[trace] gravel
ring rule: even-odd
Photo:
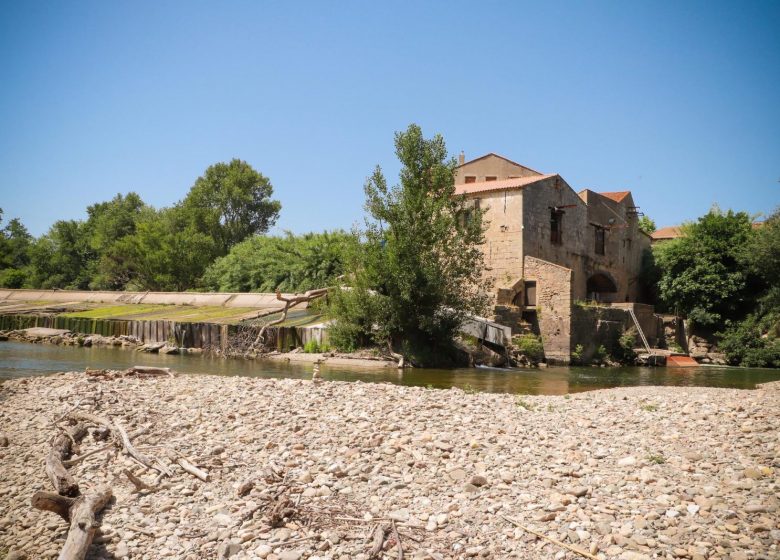
[[[118,420],[130,433],[147,426],[149,431],[133,440],[138,449],[171,465],[174,474],[158,491],[138,493],[122,471],[127,468],[151,485],[155,477],[117,449],[96,453],[69,469],[85,492],[105,481],[113,485],[115,501],[105,510],[89,558],[232,558],[368,560],[377,523],[385,530],[384,549],[375,558],[397,558],[396,528],[406,559],[485,558],[580,558],[576,554],[513,525],[506,518],[603,559],[755,559],[780,557],[780,436],[780,383],[770,384],[753,391],[674,387],[636,387],[557,396],[513,396],[379,384],[194,376],[91,380],[76,372],[4,382],[0,387],[0,433],[8,444],[0,449],[0,554],[21,550],[30,558],[55,558],[68,528],[55,514],[33,510],[29,505],[33,492],[51,489],[42,467],[49,440],[57,431],[54,422],[75,407]],[[205,483],[175,467],[176,452],[210,473]],[[83,455],[106,444],[88,436],[79,447]]]

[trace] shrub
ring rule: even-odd
[[[530,360],[534,362],[538,362],[544,359],[544,348],[540,337],[532,334],[526,334],[515,337],[513,341],[518,350]]]
[[[636,358],[636,353],[634,349],[636,342],[636,332],[633,328],[623,332],[620,336],[617,344],[613,352],[613,358],[617,361],[623,363],[633,363]]]
[[[318,341],[313,339],[307,342],[306,342],[303,348],[304,353],[318,353],[321,351]]]
[[[571,359],[572,363],[577,364],[582,364],[583,358],[584,348],[582,344],[577,344],[571,354]]]
[[[762,332],[766,327],[754,316],[749,316],[747,319],[730,327],[725,333],[721,333],[721,339],[718,346],[726,355],[729,362],[733,365],[739,365],[747,367],[780,367],[780,340]]]

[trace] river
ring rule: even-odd
[[[675,385],[741,388],[750,389],[758,383],[780,380],[780,370],[721,367],[674,368],[649,368],[631,367],[609,368],[575,367],[553,367],[538,369],[495,369],[491,368],[433,369],[408,369],[400,373],[393,369],[384,369],[323,365],[322,378],[342,381],[387,382],[396,384],[448,388],[454,386],[467,390],[520,394],[562,394],[622,386],[651,385]],[[132,365],[152,365],[172,368],[180,373],[277,378],[311,378],[311,364],[290,364],[276,361],[210,358],[198,355],[163,355],[140,353],[129,349],[98,347],[84,348],[30,343],[0,342],[0,379],[50,374],[55,372],[83,370],[87,368],[123,369]]]

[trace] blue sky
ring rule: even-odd
[[[753,213],[771,211],[780,201],[780,2],[423,2],[11,2],[0,5],[0,204],[7,218],[18,217],[38,236],[56,219],[84,218],[86,205],[133,190],[154,206],[169,205],[180,199],[209,164],[239,156],[270,178],[283,208],[277,228],[298,232],[348,227],[362,218],[363,181],[379,163],[393,183],[398,169],[393,152],[393,133],[416,121],[427,135],[442,133],[453,156],[463,149],[468,159],[493,151],[541,171],[560,173],[575,189],[632,190],[638,205],[661,226],[693,219],[715,204]]]

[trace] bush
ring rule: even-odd
[[[28,274],[23,270],[10,268],[0,271],[0,287],[7,288],[22,288],[26,281]]]
[[[306,342],[303,348],[304,353],[318,353],[321,351],[318,341],[313,339],[307,342]]]
[[[780,367],[780,340],[769,335],[763,333],[765,327],[759,319],[752,315],[743,321],[734,325],[721,335],[719,347],[726,355],[730,364],[748,367]]]
[[[571,362],[574,364],[582,364],[583,358],[584,348],[582,344],[577,344],[571,354]]]
[[[613,358],[617,361],[623,363],[633,363],[636,358],[636,353],[634,349],[636,342],[636,332],[633,328],[623,332],[620,336],[617,344],[613,353]]]
[[[521,336],[514,337],[513,341],[519,352],[526,356],[530,360],[533,362],[538,362],[544,359],[544,349],[540,337],[532,334],[519,335]]]

